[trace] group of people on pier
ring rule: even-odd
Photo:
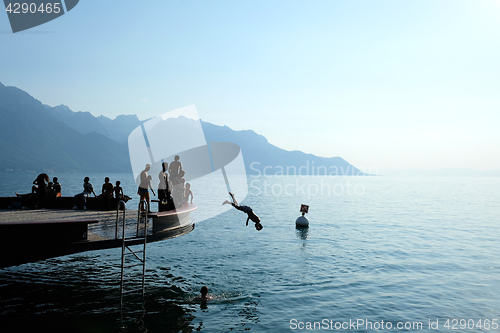
[[[121,181],[116,181],[115,185],[112,184],[109,177],[105,177],[104,184],[102,185],[102,189],[101,194],[97,196],[90,181],[89,177],[85,177],[83,186],[84,190],[80,193],[75,196],[75,207],[72,208],[76,209],[83,205],[84,210],[86,207],[86,198],[92,194],[96,197],[102,200],[107,200],[115,198],[118,200],[123,200],[127,201],[131,199],[129,196],[125,195],[121,186],[120,187]]]
[[[193,202],[193,194],[190,183],[186,183],[185,177],[185,172],[180,161],[180,157],[176,155],[173,161],[169,163],[163,161],[158,177],[159,181],[158,186],[158,200],[162,204],[163,210],[170,210],[180,206],[185,203]],[[57,177],[54,177],[52,183],[46,173],[41,173],[33,182],[32,193],[24,194],[15,193],[17,197],[28,197],[35,201],[35,207],[40,208],[51,206],[50,202],[61,196],[62,187]],[[74,204],[73,209],[83,208],[87,209],[87,198],[92,195],[104,201],[115,198],[119,200],[130,200],[131,198],[125,195],[119,181],[116,181],[115,185],[112,184],[109,177],[105,177],[100,196],[96,194],[89,177],[84,177],[83,191],[74,196]],[[149,189],[156,196],[155,192],[151,184],[152,176],[147,174],[152,167],[148,163],[140,175],[140,183],[138,191],[141,200],[146,200],[150,208],[150,204]]]
[[[164,161],[161,165],[161,169],[158,175],[159,182],[158,185],[158,199],[165,209],[162,210],[170,210],[180,206],[185,203],[193,202],[193,194],[190,183],[186,183],[185,177],[185,172],[180,161],[180,156],[176,155],[170,164]],[[150,189],[155,197],[156,195],[151,184],[152,176],[147,173],[151,170],[151,165],[147,163],[145,168],[140,175],[140,184],[138,188],[138,193],[140,196],[140,200],[144,200],[148,203],[148,208],[150,211],[150,200],[149,191]]]
[[[16,193],[17,198],[30,198],[34,203],[35,207],[40,208],[51,207],[56,198],[62,197],[62,186],[59,182],[57,177],[53,177],[52,182],[46,173],[40,173],[33,182],[32,192],[27,194],[20,194]],[[119,200],[128,200],[132,198],[125,196],[120,181],[116,181],[115,185],[111,184],[109,177],[105,177],[104,183],[102,186],[102,191],[100,195],[96,195],[92,184],[89,177],[84,177],[83,192],[80,193],[74,196],[74,209],[81,207],[86,208],[87,197],[93,194],[96,198],[107,199],[116,198]]]
[[[45,207],[47,200],[52,200],[57,197],[61,197],[61,185],[58,181],[57,177],[53,178],[51,183],[49,176],[45,173],[43,173],[38,175],[36,179],[33,181],[32,192],[27,194],[19,194],[16,192],[16,197],[35,197],[36,201],[36,205],[41,208],[41,207]]]

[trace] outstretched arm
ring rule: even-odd
[[[250,216],[248,216],[246,222],[246,226],[248,226],[248,221],[249,223]]]

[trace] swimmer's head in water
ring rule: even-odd
[[[200,292],[202,296],[206,296],[208,293],[208,288],[205,286],[203,286],[200,291]]]

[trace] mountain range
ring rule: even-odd
[[[44,104],[18,88],[0,84],[0,170],[73,171],[90,171],[127,172],[131,171],[127,142],[130,132],[144,122],[138,119],[137,115],[121,115],[113,119],[103,116],[95,117],[89,112],[75,112],[63,105],[52,107]],[[363,173],[340,157],[324,158],[298,151],[288,151],[270,144],[267,139],[251,130],[235,131],[226,126],[221,126],[202,121],[202,126],[207,142],[233,142],[240,146],[248,174],[261,174],[340,175],[363,175]]]

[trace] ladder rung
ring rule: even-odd
[[[126,237],[122,240],[144,240],[146,237],[143,235],[135,235],[137,236]]]
[[[140,261],[142,262],[140,263],[125,265],[124,264],[123,268],[128,268],[135,267],[141,265],[141,266],[144,265],[144,262]]]
[[[127,238],[125,238],[122,240],[126,242],[139,241],[144,241],[145,239],[145,237],[131,237]]]
[[[128,255],[140,253],[144,253],[146,251],[141,250],[139,251],[128,252],[124,253],[124,255]]]
[[[122,229],[123,235],[122,241],[123,243],[122,260],[121,269],[122,267],[121,282],[121,286],[120,291],[122,295],[129,294],[142,294],[144,297],[144,277],[146,265],[145,254],[148,232],[148,225],[150,217],[142,213],[137,222],[137,232],[132,233],[131,226],[129,223],[126,228],[124,220]],[[143,284],[141,288],[125,290],[124,285],[126,280],[128,285],[139,276],[142,275]],[[123,270],[126,269],[136,267],[142,267],[143,269],[141,274],[137,269],[131,269],[128,274]],[[132,254],[136,258],[134,260],[128,260],[128,263],[125,263],[125,257],[130,258]],[[136,251],[131,247],[140,246],[144,246]],[[125,230],[130,235],[135,235],[131,237],[125,237]]]

